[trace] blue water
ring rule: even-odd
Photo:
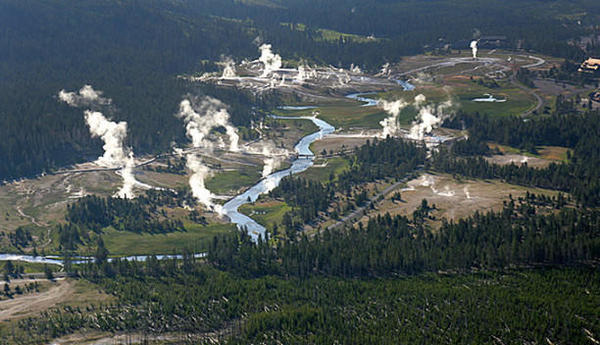
[[[377,94],[374,92],[371,92],[367,93],[356,93],[350,94],[346,96],[347,98],[366,103],[361,106],[364,107],[374,106],[378,104],[378,101],[367,97],[363,97],[366,95]]]
[[[295,160],[289,169],[278,171],[266,177],[242,194],[235,197],[227,202],[223,207],[225,213],[232,223],[236,224],[239,229],[246,229],[255,241],[260,235],[264,238],[266,229],[251,218],[237,211],[240,206],[256,201],[260,195],[268,193],[277,187],[282,179],[286,176],[303,172],[313,165],[314,153],[309,149],[312,143],[335,131],[334,127],[323,120],[312,117],[289,117],[271,116],[274,118],[291,120],[296,119],[312,121],[320,130],[302,138],[295,147],[296,153],[304,157]],[[0,261],[16,261],[62,265],[62,259],[52,256],[42,257],[17,254],[0,254]],[[345,96],[355,100],[365,102],[364,107],[377,105],[379,101],[363,96],[376,93],[356,93]],[[283,106],[279,109],[290,110],[303,110],[317,108],[313,106]],[[395,80],[406,91],[414,90],[415,86],[405,81]],[[122,257],[120,259],[144,261],[150,256],[146,255]],[[73,263],[82,263],[92,261],[92,257],[75,257]],[[176,258],[181,259],[180,255],[156,255],[157,259]],[[195,254],[196,257],[205,257],[205,253]],[[115,260],[111,257],[108,261]]]
[[[396,82],[397,83],[403,87],[404,91],[413,91],[415,88],[415,86],[407,81],[399,80],[395,80]]]
[[[295,147],[296,153],[306,157],[299,158],[294,161],[289,169],[278,171],[268,176],[249,189],[244,193],[235,197],[226,203],[223,207],[225,213],[229,218],[232,223],[236,224],[238,228],[247,230],[250,236],[256,241],[260,235],[264,239],[266,229],[251,218],[243,214],[238,211],[239,207],[248,203],[255,202],[261,194],[265,194],[276,188],[284,177],[302,172],[306,170],[313,165],[314,155],[309,147],[314,142],[335,131],[334,127],[322,120],[312,117],[288,117],[272,116],[273,118],[284,119],[296,119],[309,120],[319,127],[319,131],[302,138]]]
[[[296,111],[294,110],[305,110],[318,108],[315,106],[281,106],[277,109]]]

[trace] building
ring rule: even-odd
[[[583,62],[579,68],[578,71],[584,73],[588,73],[592,74],[596,76],[600,76],[600,59],[596,58],[589,58]]]
[[[483,36],[479,38],[479,41],[478,46],[481,48],[494,49],[499,48],[503,48],[508,47],[509,43],[508,39],[506,36],[500,35],[496,35],[492,36]]]

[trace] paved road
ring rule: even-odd
[[[534,112],[539,112],[539,111],[544,104],[544,101],[541,96],[540,96],[532,89],[523,85],[519,82],[516,80],[516,76],[513,72],[513,74],[510,78],[510,82],[515,86],[531,95],[536,99],[537,103],[535,107],[526,111],[521,114],[521,117],[525,117],[530,115]]]
[[[522,113],[521,116],[524,117],[531,115],[534,112],[538,112],[544,104],[544,100],[534,90],[523,85],[517,81],[515,73],[514,72],[510,79],[511,83],[517,87],[533,96],[536,99],[537,103],[536,107]],[[531,55],[527,56],[521,56],[536,60],[536,62],[534,63],[522,66],[521,68],[527,68],[538,67],[546,63],[544,59],[534,56]]]

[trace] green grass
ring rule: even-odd
[[[332,173],[336,176],[349,169],[349,164],[348,160],[341,157],[335,157],[333,158],[326,159],[327,165],[326,167],[312,167],[298,175],[298,176],[306,178],[312,180],[321,182],[325,182],[329,181],[329,178]],[[315,162],[319,165],[324,162]]]
[[[25,273],[39,273],[44,272],[45,264],[37,263],[33,263],[13,261],[13,265],[16,267],[23,267]],[[60,271],[62,267],[58,265],[48,264],[47,266],[54,272]],[[0,272],[4,273],[5,271],[6,261],[2,261],[0,264]]]
[[[551,146],[541,146],[537,148],[537,149],[541,158],[547,159],[564,162],[564,163],[568,163],[569,161],[567,152],[570,150],[568,148]]]
[[[302,137],[316,132],[320,129],[311,121],[307,120],[301,120],[295,119],[297,120],[277,120],[279,121],[286,125],[294,128],[295,129],[300,131]],[[310,115],[296,115],[299,116],[312,116]]]
[[[320,118],[337,128],[341,128],[345,129],[352,128],[361,128],[376,129],[381,128],[379,122],[389,116],[384,111],[379,108],[374,106],[370,107],[362,107],[358,105],[336,105],[334,106],[325,106],[321,108]]]
[[[269,119],[281,127],[287,127],[290,131],[299,132],[293,134],[298,135],[298,140],[303,137],[316,132],[320,129],[313,122],[309,120],[299,119]],[[312,113],[314,109],[307,110],[295,110],[291,111],[283,110],[277,110],[273,111],[273,114],[284,117],[311,117],[314,115]]]
[[[493,148],[497,148],[499,150],[504,154],[514,154],[538,158],[544,158],[538,154],[534,154],[530,152],[526,151],[513,147],[505,145],[502,145],[494,143],[488,143],[488,146],[493,149]]]
[[[381,97],[389,100],[393,100],[401,98],[411,102],[417,94],[424,94],[429,102],[436,103],[443,102],[451,98],[455,106],[465,112],[470,113],[478,112],[490,116],[509,116],[520,115],[532,108],[537,104],[533,97],[522,90],[510,84],[501,82],[499,88],[492,89],[475,83],[469,80],[459,81],[449,81],[450,91],[446,92],[442,87],[428,87],[409,92],[393,91],[380,94]],[[490,94],[499,99],[507,99],[506,102],[499,103],[473,102],[472,100],[476,98],[482,98],[485,94]],[[407,116],[404,121],[409,117]]]
[[[229,224],[212,224],[205,226],[194,224],[186,224],[187,232],[176,232],[165,234],[139,234],[123,231],[117,231],[111,228],[107,229],[102,236],[106,246],[111,255],[132,255],[155,254],[164,254],[176,251],[180,251],[184,248],[189,248],[198,251],[206,250],[213,237],[233,230],[236,226]]]
[[[329,42],[329,43],[338,41],[341,36],[347,41],[352,41],[358,43],[364,43],[381,41],[383,39],[377,38],[368,38],[370,37],[354,34],[350,34],[328,29],[319,28],[315,30],[321,37],[315,37],[315,41]],[[306,25],[301,23],[295,23],[292,29],[296,31],[306,31]],[[291,27],[291,23],[281,23],[282,26]]]
[[[217,194],[225,194],[231,191],[236,191],[243,187],[252,185],[259,181],[262,176],[262,167],[256,167],[244,166],[235,171],[226,171],[217,173],[206,181],[206,185],[208,189]]]
[[[475,98],[482,97],[484,94],[468,93],[459,94],[459,99],[462,110],[468,113],[472,113],[477,112],[491,116],[518,116],[532,108],[536,103],[527,95],[517,89],[513,89],[511,90],[505,90],[498,92],[492,94],[496,97],[502,97],[507,96],[508,100],[507,102],[501,103],[473,102],[472,99]]]
[[[239,211],[244,214],[250,217],[260,224],[266,227],[269,232],[272,232],[274,223],[280,225],[282,221],[283,214],[291,210],[291,207],[282,201],[270,201],[264,203],[246,204],[240,207]]]

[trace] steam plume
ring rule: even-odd
[[[193,147],[212,150],[214,146],[214,140],[209,137],[210,133],[213,128],[224,127],[230,142],[229,147],[230,151],[238,151],[239,137],[236,130],[229,122],[230,117],[224,104],[216,98],[206,97],[200,101],[192,103],[192,101],[185,99],[181,102],[179,112],[176,116],[183,119],[186,125],[186,134],[192,141]],[[189,181],[193,196],[202,204],[208,208],[214,210],[219,213],[223,212],[221,206],[213,203],[215,195],[208,190],[205,185],[205,179],[211,174],[209,169],[196,154],[191,153],[186,156],[188,170],[192,171]]]
[[[239,151],[239,136],[236,128],[231,125],[229,121],[230,117],[225,105],[217,99],[210,97],[205,97],[199,104],[193,105],[191,101],[187,99],[183,100],[180,104],[180,108],[177,117],[182,118],[186,124],[186,131],[187,135],[192,141],[193,146],[197,148],[202,147],[213,149],[213,142],[207,137],[213,128],[224,127],[229,140],[229,151]]]
[[[409,138],[417,140],[423,140],[425,134],[430,133],[435,127],[441,123],[444,118],[446,109],[452,106],[451,100],[435,106],[426,104],[426,97],[420,93],[414,99],[412,105],[418,112],[417,117],[410,130]],[[410,105],[410,104],[401,99],[392,102],[381,100],[378,103],[390,116],[379,123],[383,128],[381,137],[393,136],[397,135],[399,130],[398,121],[398,117],[403,109]]]
[[[379,73],[378,76],[389,76],[391,72],[390,67],[390,63],[385,63],[381,68]]]
[[[415,106],[419,111],[416,119],[413,123],[413,125],[410,130],[409,138],[417,140],[423,140],[425,135],[429,133],[442,122],[445,116],[444,111],[452,106],[451,101],[444,102],[436,106],[432,105],[424,105],[426,98],[422,95],[418,95],[415,99]]]
[[[86,122],[90,130],[92,137],[98,137],[102,139],[104,143],[103,147],[104,151],[104,155],[98,158],[97,162],[99,165],[111,168],[117,168],[122,167],[120,172],[123,179],[123,185],[121,189],[117,194],[120,198],[134,198],[133,187],[137,182],[134,176],[133,171],[135,164],[132,151],[126,154],[123,144],[127,134],[127,122],[122,122],[116,123],[107,119],[102,113],[86,110],[84,114]]]
[[[262,147],[262,154],[266,157],[264,160],[264,164],[262,174],[263,177],[266,177],[273,173],[281,164],[283,162],[284,158],[287,154],[286,150],[277,149],[277,148],[267,145]]]
[[[381,100],[379,103],[384,110],[391,116],[381,121],[380,123],[383,128],[381,135],[382,138],[386,138],[388,136],[395,136],[398,132],[399,128],[398,123],[398,117],[400,113],[408,104],[403,100],[398,100],[391,102]]]
[[[100,165],[113,168],[121,166],[127,160],[127,156],[123,147],[123,142],[127,134],[127,122],[121,122],[117,123],[108,120],[101,112],[96,112],[87,110],[84,112],[86,122],[93,137],[98,137],[102,139],[104,143],[103,147],[104,151],[103,156],[99,157],[97,161]]]
[[[470,48],[472,49],[472,53],[473,59],[477,59],[478,47],[478,42],[477,40],[473,40],[470,44]]]
[[[102,97],[102,92],[94,90],[91,85],[85,85],[77,92],[67,92],[64,90],[59,91],[59,99],[64,102],[73,107],[89,106],[98,105],[110,105],[112,101],[111,99]]]
[[[298,73],[295,79],[295,81],[299,83],[303,83],[308,77],[308,74],[304,65],[300,65],[298,68]]]
[[[84,110],[84,117],[92,136],[101,138],[104,143],[103,147],[104,151],[103,155],[97,159],[96,164],[109,168],[121,168],[120,173],[123,179],[123,185],[119,192],[117,192],[117,196],[124,198],[134,198],[133,186],[137,183],[133,171],[135,167],[133,152],[124,148],[124,144],[127,134],[127,122],[121,122],[117,123],[109,120],[100,111]],[[79,107],[84,106],[93,108],[100,106],[108,106],[112,103],[111,99],[102,97],[102,92],[94,90],[91,85],[84,85],[77,93],[61,90],[58,95],[60,100],[73,107]]]
[[[347,72],[342,69],[338,69],[340,73],[336,74],[337,78],[338,78],[339,86],[344,87],[342,86],[346,86],[351,80],[351,77],[349,76]]]
[[[210,176],[210,170],[196,154],[191,153],[186,156],[186,165],[192,172],[189,181],[192,192],[192,194],[198,201],[209,209],[211,209],[220,214],[222,214],[222,206],[212,202],[215,197],[216,196],[205,187],[205,179]]]
[[[258,48],[261,52],[261,56],[258,60],[264,64],[264,68],[263,72],[262,77],[266,77],[274,71],[279,70],[282,66],[282,61],[281,56],[272,52],[271,49],[272,46],[269,44],[263,44]]]
[[[133,154],[134,153],[130,152],[124,167],[121,171],[121,175],[123,178],[123,185],[121,189],[117,192],[117,196],[121,198],[132,198],[136,196],[133,191],[133,187],[139,182],[135,178],[133,171],[135,167],[135,163]]]
[[[235,63],[232,59],[226,59],[224,63],[225,66],[223,71],[222,78],[224,79],[231,78],[235,78],[237,77]]]

